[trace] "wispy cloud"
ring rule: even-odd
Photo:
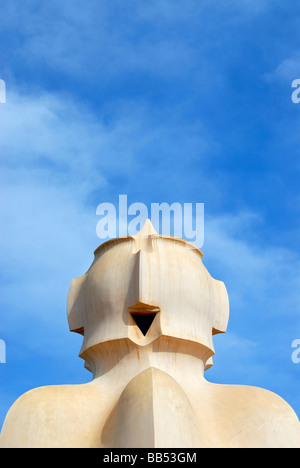
[[[300,50],[294,50],[292,54],[282,60],[275,69],[271,72],[265,75],[266,80],[271,82],[277,81],[281,81],[290,83],[294,80],[300,77]]]
[[[278,393],[289,400],[293,392],[291,387],[286,388],[283,382],[295,381],[297,369],[291,365],[291,342],[300,332],[300,258],[298,253],[287,248],[279,248],[252,234],[263,221],[259,214],[243,212],[210,218],[206,222],[206,239],[204,261],[213,276],[224,281],[228,289],[231,310],[227,335],[215,337],[216,355],[214,359],[215,365],[207,376],[212,381],[231,383],[243,382],[249,385],[261,386]],[[276,373],[276,378],[269,378],[272,372]]]

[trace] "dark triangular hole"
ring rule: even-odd
[[[156,313],[146,314],[137,313],[133,313],[131,314],[136,324],[143,334],[145,336],[147,333],[156,315]]]

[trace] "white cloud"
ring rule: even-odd
[[[296,50],[283,60],[281,62],[273,72],[268,73],[263,76],[269,82],[278,81],[276,80],[287,82],[291,84],[293,80],[300,78],[300,50]]]
[[[41,171],[39,175],[43,178],[43,171],[47,176],[47,183],[63,182],[68,185],[80,180],[102,187],[106,185],[105,171],[114,165],[118,159],[118,169],[128,170],[131,161],[128,157],[120,160],[118,151],[122,149],[122,143],[128,132],[127,123],[120,120],[111,127],[102,124],[101,117],[97,117],[80,103],[76,105],[72,99],[64,94],[60,95],[47,93],[32,96],[28,95],[21,96],[20,93],[11,92],[6,105],[1,110],[3,121],[0,143],[4,157],[4,162],[7,167],[16,170],[24,169],[29,173],[37,169]]]
[[[252,235],[258,224],[261,228],[262,219],[259,214],[242,212],[238,215],[230,214],[206,220],[205,231],[206,242],[204,247],[209,261],[213,261],[217,268],[223,272],[224,276],[230,280],[230,288],[235,307],[247,308],[247,302],[258,307],[259,311],[253,311],[253,314],[261,314],[260,310],[266,315],[272,314],[293,319],[299,316],[300,308],[300,291],[298,286],[300,279],[300,259],[298,253],[286,247],[279,247],[266,243],[259,242],[256,236]]]
[[[242,212],[237,215],[231,214],[213,217],[206,220],[205,230],[204,263],[215,278],[224,281],[229,294],[230,310],[228,330],[226,334],[214,336],[215,355],[213,368],[205,375],[209,381],[221,383],[252,385],[265,388],[280,394],[291,402],[297,403],[297,397],[286,383],[295,381],[296,368],[291,369],[291,341],[300,334],[300,262],[299,253],[283,247],[279,248],[266,242],[258,241],[258,236],[247,235],[247,231],[252,232],[263,222],[259,214]]]

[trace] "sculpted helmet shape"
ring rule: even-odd
[[[211,357],[214,353],[212,335],[226,331],[229,315],[229,304],[227,292],[224,283],[213,279],[202,262],[203,255],[200,249],[189,242],[182,239],[157,234],[148,219],[138,235],[113,239],[101,245],[95,252],[94,261],[85,275],[72,281],[68,298],[68,318],[70,330],[83,334],[84,338],[80,354],[83,358],[85,350],[101,343],[127,338],[139,346],[145,346],[162,336],[191,341],[205,346],[208,350],[208,368],[211,364]]]
[[[298,417],[290,406],[278,396],[263,389],[238,385],[213,384],[205,379],[204,370],[211,366],[214,352],[212,334],[226,331],[229,309],[227,293],[223,283],[212,278],[202,263],[202,252],[195,246],[181,239],[158,235],[148,220],[138,235],[111,240],[100,246],[95,252],[95,259],[86,274],[72,281],[68,299],[68,316],[70,329],[84,336],[80,355],[93,375],[92,381],[84,384],[41,387],[28,392],[17,400],[9,411],[0,436],[0,447],[145,448],[300,448],[300,427]]]

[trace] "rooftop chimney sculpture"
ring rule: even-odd
[[[67,307],[70,330],[84,335],[80,356],[93,375],[93,380],[85,384],[42,387],[30,391],[19,398],[8,412],[0,438],[0,447],[171,448],[251,448],[300,447],[300,423],[292,408],[280,397],[266,390],[254,387],[213,384],[205,380],[204,373],[211,365],[214,352],[213,335],[226,332],[229,315],[228,295],[224,284],[212,278],[202,262],[203,254],[196,246],[182,239],[157,234],[148,219],[138,235],[113,239],[103,244],[96,250],[93,263],[85,274],[71,282]]]

